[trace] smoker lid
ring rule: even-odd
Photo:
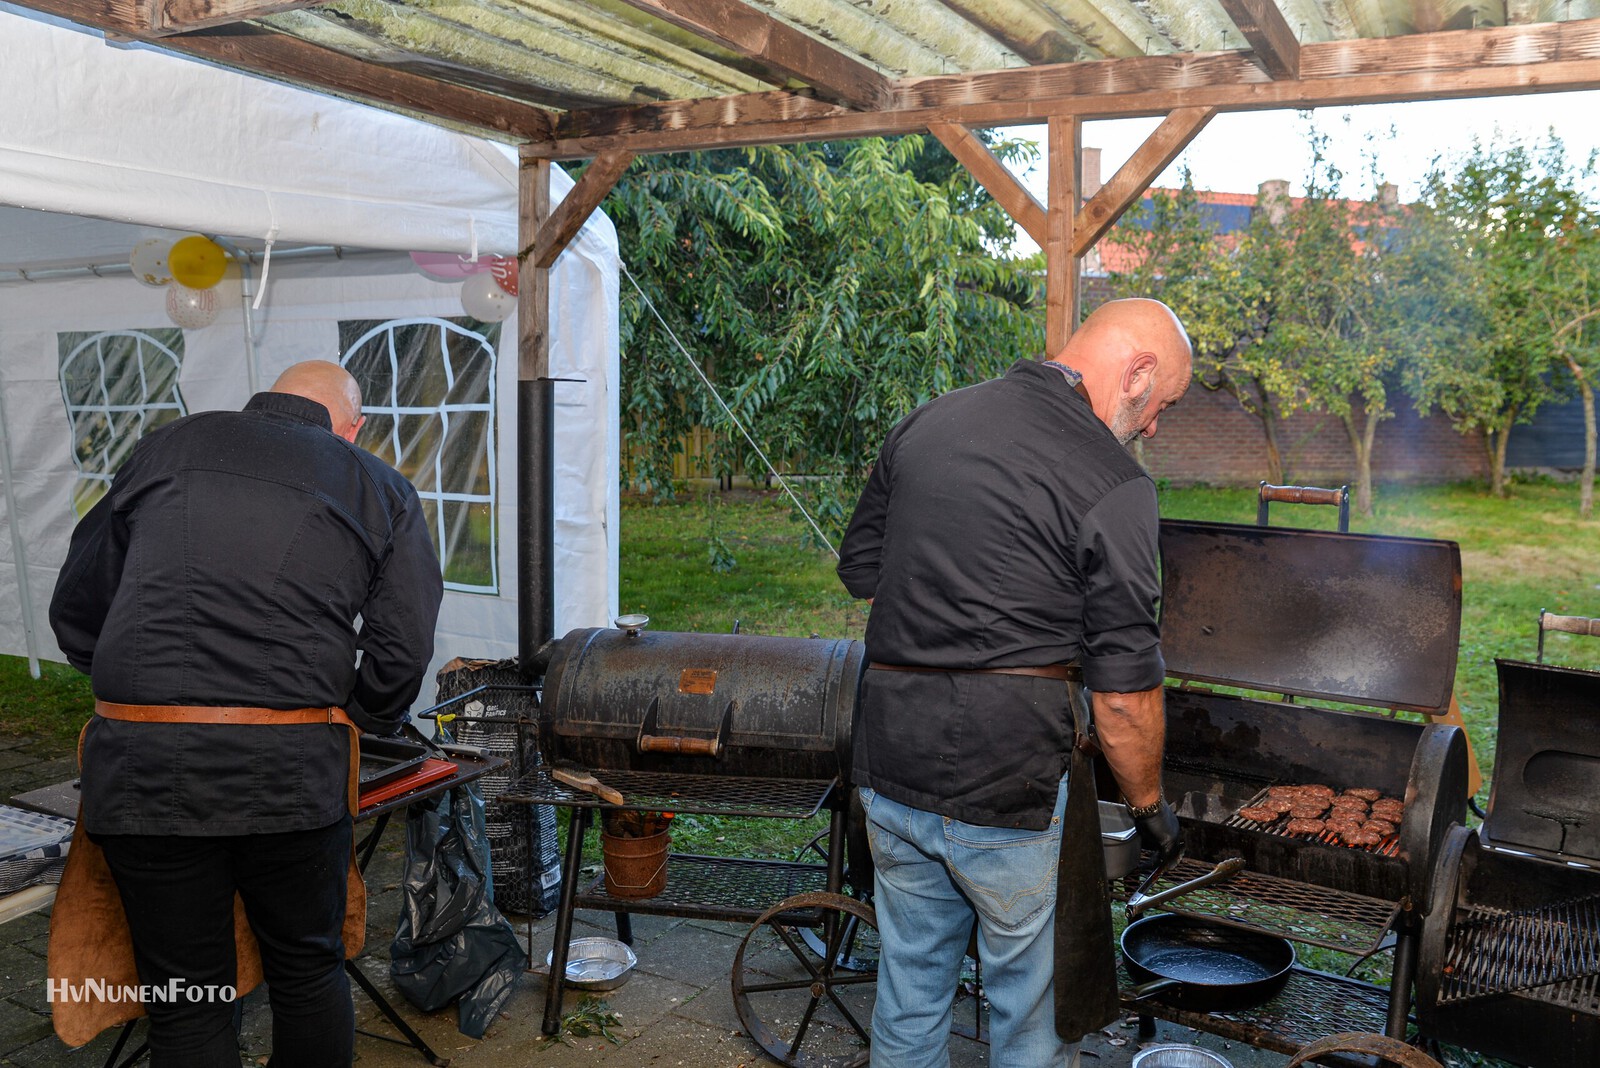
[[[1458,652],[1462,585],[1459,548],[1454,542],[1163,519],[1159,533],[1163,574],[1162,649],[1169,676],[1278,693],[1438,714],[1449,707]]]
[[[1560,860],[1600,861],[1600,672],[1499,659],[1499,716],[1493,779],[1483,838],[1492,846],[1522,850]]]

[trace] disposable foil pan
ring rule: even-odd
[[[567,985],[589,990],[604,991],[615,989],[624,984],[637,963],[637,958],[631,948],[621,941],[604,937],[586,937],[572,940],[569,944],[569,953],[565,973]],[[546,967],[553,967],[553,951],[547,955]]]
[[[1133,819],[1125,805],[1102,800],[1098,802],[1102,845],[1107,871],[1107,879],[1118,879],[1133,871],[1140,859],[1140,849]]]

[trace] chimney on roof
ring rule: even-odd
[[[1379,206],[1386,211],[1393,211],[1399,209],[1399,198],[1397,184],[1390,182],[1385,182],[1378,187],[1377,198]]]
[[[1081,151],[1081,179],[1082,183],[1081,198],[1086,201],[1098,193],[1102,187],[1101,172],[1101,149],[1096,147],[1084,147]]]
[[[1258,190],[1259,209],[1264,211],[1270,223],[1276,227],[1284,221],[1289,204],[1289,181],[1280,179],[1272,179],[1260,183]]]

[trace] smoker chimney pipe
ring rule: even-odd
[[[518,503],[518,663],[523,676],[528,682],[542,674],[548,655],[541,662],[536,655],[554,636],[554,379],[519,380],[517,409]]]

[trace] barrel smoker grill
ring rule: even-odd
[[[1423,935],[1417,988],[1419,1028],[1428,1037],[1541,1068],[1600,1064],[1600,673],[1517,661],[1499,660],[1500,707],[1493,787],[1486,820],[1478,831],[1452,827],[1432,882],[1433,901]]]
[[[572,808],[543,1029],[553,1035],[559,1027],[565,956],[575,908],[615,911],[623,940],[630,936],[630,912],[822,928],[830,945],[841,927],[871,916],[869,911],[839,894],[851,880],[846,859],[867,857],[864,838],[847,844],[851,726],[864,653],[860,643],[848,640],[656,632],[626,627],[576,630],[546,648],[539,731],[545,765],[512,786],[506,795],[528,803]],[[583,887],[579,885],[583,839],[601,798],[554,781],[549,771],[562,768],[587,773],[623,795],[626,808],[706,815],[804,819],[829,810],[831,823],[819,862],[749,860],[669,855],[665,890],[648,900],[611,896],[602,877]],[[783,1043],[758,1020],[747,1019],[736,988],[736,1004],[753,1034],[770,1052]],[[801,895],[804,902],[777,914],[771,907]],[[871,981],[864,975],[841,979],[845,984]]]
[[[1449,542],[1167,520],[1160,531],[1163,568],[1163,648],[1169,676],[1183,681],[1167,691],[1168,729],[1164,786],[1185,827],[1189,855],[1167,882],[1192,877],[1231,855],[1245,858],[1244,874],[1178,899],[1171,910],[1358,955],[1395,947],[1390,988],[1298,967],[1280,993],[1260,1007],[1218,1015],[1190,1012],[1145,1000],[1127,1006],[1280,1053],[1292,1053],[1317,1038],[1341,1031],[1382,1032],[1404,1039],[1422,920],[1431,903],[1435,860],[1451,825],[1464,819],[1467,791],[1465,736],[1454,726],[1397,720],[1376,709],[1442,714],[1449,706],[1459,639],[1461,576],[1458,548]],[[1273,784],[1315,784],[1341,789],[1369,787],[1406,801],[1399,832],[1368,848],[1344,846],[1330,835],[1289,835],[1285,819],[1263,826],[1236,816]],[[1354,712],[1302,704],[1301,697],[1364,707]]]

